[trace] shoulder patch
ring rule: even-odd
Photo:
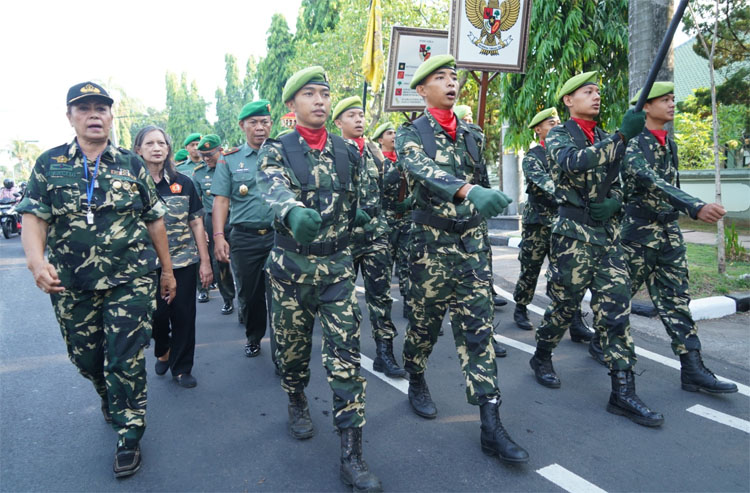
[[[239,151],[240,149],[240,147],[234,147],[221,153],[225,156],[233,154]]]
[[[202,164],[197,165],[193,170],[194,173],[199,170],[207,166],[206,165],[205,163],[200,163]]]

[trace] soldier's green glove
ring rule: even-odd
[[[466,197],[466,199],[473,203],[480,213],[485,217],[494,217],[507,207],[512,201],[508,196],[498,190],[490,189],[479,186],[473,186]]]
[[[636,114],[632,108],[627,111],[622,120],[619,130],[620,133],[628,140],[640,134],[645,126],[645,112],[641,111]]]
[[[621,204],[617,199],[611,198],[606,198],[600,203],[594,203],[590,204],[591,216],[595,221],[607,221],[617,213],[621,209]]]
[[[411,206],[413,202],[413,197],[411,196],[409,197],[408,197],[404,200],[400,202],[396,202],[395,207],[396,214],[397,213],[402,214],[406,212]]]
[[[357,228],[363,226],[371,221],[371,218],[368,213],[361,209],[357,209],[355,217],[354,224]]]
[[[304,245],[310,244],[318,234],[322,221],[320,214],[315,210],[298,206],[290,210],[287,216],[287,222],[296,241]]]

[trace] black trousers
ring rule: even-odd
[[[215,258],[214,251],[214,247],[215,243],[213,235],[212,214],[209,213],[204,216],[204,227],[208,235],[208,248],[215,282],[225,303],[232,302],[235,296],[235,291],[234,280],[232,274],[232,270],[229,263],[220,262]],[[230,244],[231,228],[227,220],[224,228],[225,238]]]
[[[154,354],[158,358],[169,352],[169,365],[173,376],[191,372],[193,366],[195,347],[196,291],[196,274],[199,264],[195,263],[186,267],[175,269],[174,274],[177,285],[176,298],[168,305],[161,297],[157,286],[157,307],[153,317],[153,327],[152,336],[155,342]],[[161,273],[161,269],[157,269],[157,280]]]

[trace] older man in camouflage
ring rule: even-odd
[[[551,300],[541,325],[536,333],[537,347],[530,363],[538,383],[551,388],[559,388],[561,383],[552,365],[551,356],[580,305],[586,289],[591,289],[595,328],[600,335],[605,359],[610,369],[612,390],[607,407],[608,412],[625,416],[637,423],[646,426],[660,426],[663,422],[663,416],[647,407],[635,393],[634,373],[635,353],[629,329],[630,285],[621,247],[617,217],[624,196],[617,176],[627,141],[642,131],[645,118],[642,113],[626,112],[619,130],[611,135],[598,128],[595,119],[599,113],[601,100],[597,72],[587,72],[570,78],[558,91],[558,100],[563,100],[572,118],[549,131],[545,144],[551,159],[551,172],[556,185],[556,195],[561,204],[552,233],[547,293]]]
[[[656,82],[649,93],[644,109],[646,116],[646,129],[628,143],[625,162],[622,173],[626,192],[625,210],[622,225],[622,243],[631,279],[631,291],[633,296],[645,282],[656,309],[672,341],[672,350],[681,360],[681,386],[688,391],[702,390],[711,393],[731,393],[739,391],[735,384],[721,381],[703,364],[698,330],[689,309],[688,274],[686,248],[678,222],[679,212],[708,223],[716,223],[726,212],[718,203],[706,203],[679,189],[677,147],[663,126],[674,119],[674,84],[670,82]],[[640,95],[640,90],[630,102],[634,105]]]
[[[309,363],[315,317],[319,317],[323,333],[323,362],[333,394],[333,421],[341,435],[340,479],[359,491],[381,491],[381,484],[362,458],[362,428],[365,423],[365,380],[360,374],[360,351],[359,326],[361,315],[356,305],[353,262],[350,246],[350,231],[354,225],[364,225],[371,218],[363,211],[356,210],[358,198],[360,155],[355,145],[327,132],[324,126],[331,109],[330,90],[323,67],[313,66],[295,73],[285,84],[282,98],[298,120],[296,130],[276,140],[267,140],[259,154],[258,183],[263,196],[275,213],[275,244],[266,263],[272,290],[272,323],[275,332],[282,386],[289,396],[289,431],[297,439],[311,438],[315,432],[304,391],[310,379]]]
[[[517,463],[528,461],[528,453],[511,439],[499,418],[500,393],[497,382],[495,355],[491,343],[493,310],[490,286],[491,273],[487,251],[489,247],[481,225],[489,218],[504,209],[510,201],[502,192],[479,186],[485,164],[483,157],[484,136],[478,127],[457,120],[452,108],[459,91],[454,58],[448,54],[431,57],[418,68],[410,84],[425,101],[427,108],[423,117],[402,126],[396,135],[396,149],[414,185],[413,225],[410,241],[410,301],[412,305],[404,350],[405,369],[409,372],[409,401],[416,414],[432,420],[438,415],[424,376],[428,358],[436,342],[445,313],[449,310],[454,338],[466,384],[466,392],[469,403],[480,406],[481,446],[486,454],[499,456],[504,462]]]

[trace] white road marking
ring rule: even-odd
[[[514,301],[513,296],[511,293],[503,289],[496,285],[494,285],[494,288],[497,293],[512,302]],[[541,316],[543,316],[545,312],[544,310],[534,305],[530,304],[531,305],[527,305],[527,309]]]
[[[378,372],[374,371],[373,366],[373,360],[369,358],[363,354],[361,354],[361,367],[380,379],[389,384],[403,393],[406,394],[408,393],[408,380],[404,379],[396,379],[388,377],[383,373]]]
[[[498,334],[493,335],[497,341],[507,346],[513,347],[520,350],[531,354],[535,354],[535,347],[515,340]]]
[[[606,491],[591,483],[577,475],[557,464],[552,464],[536,471],[539,475],[552,482],[561,488],[571,493],[606,493]]]
[[[687,411],[697,415],[708,419],[745,432],[750,434],[750,422],[712,409],[701,405],[695,405],[687,409]]]

